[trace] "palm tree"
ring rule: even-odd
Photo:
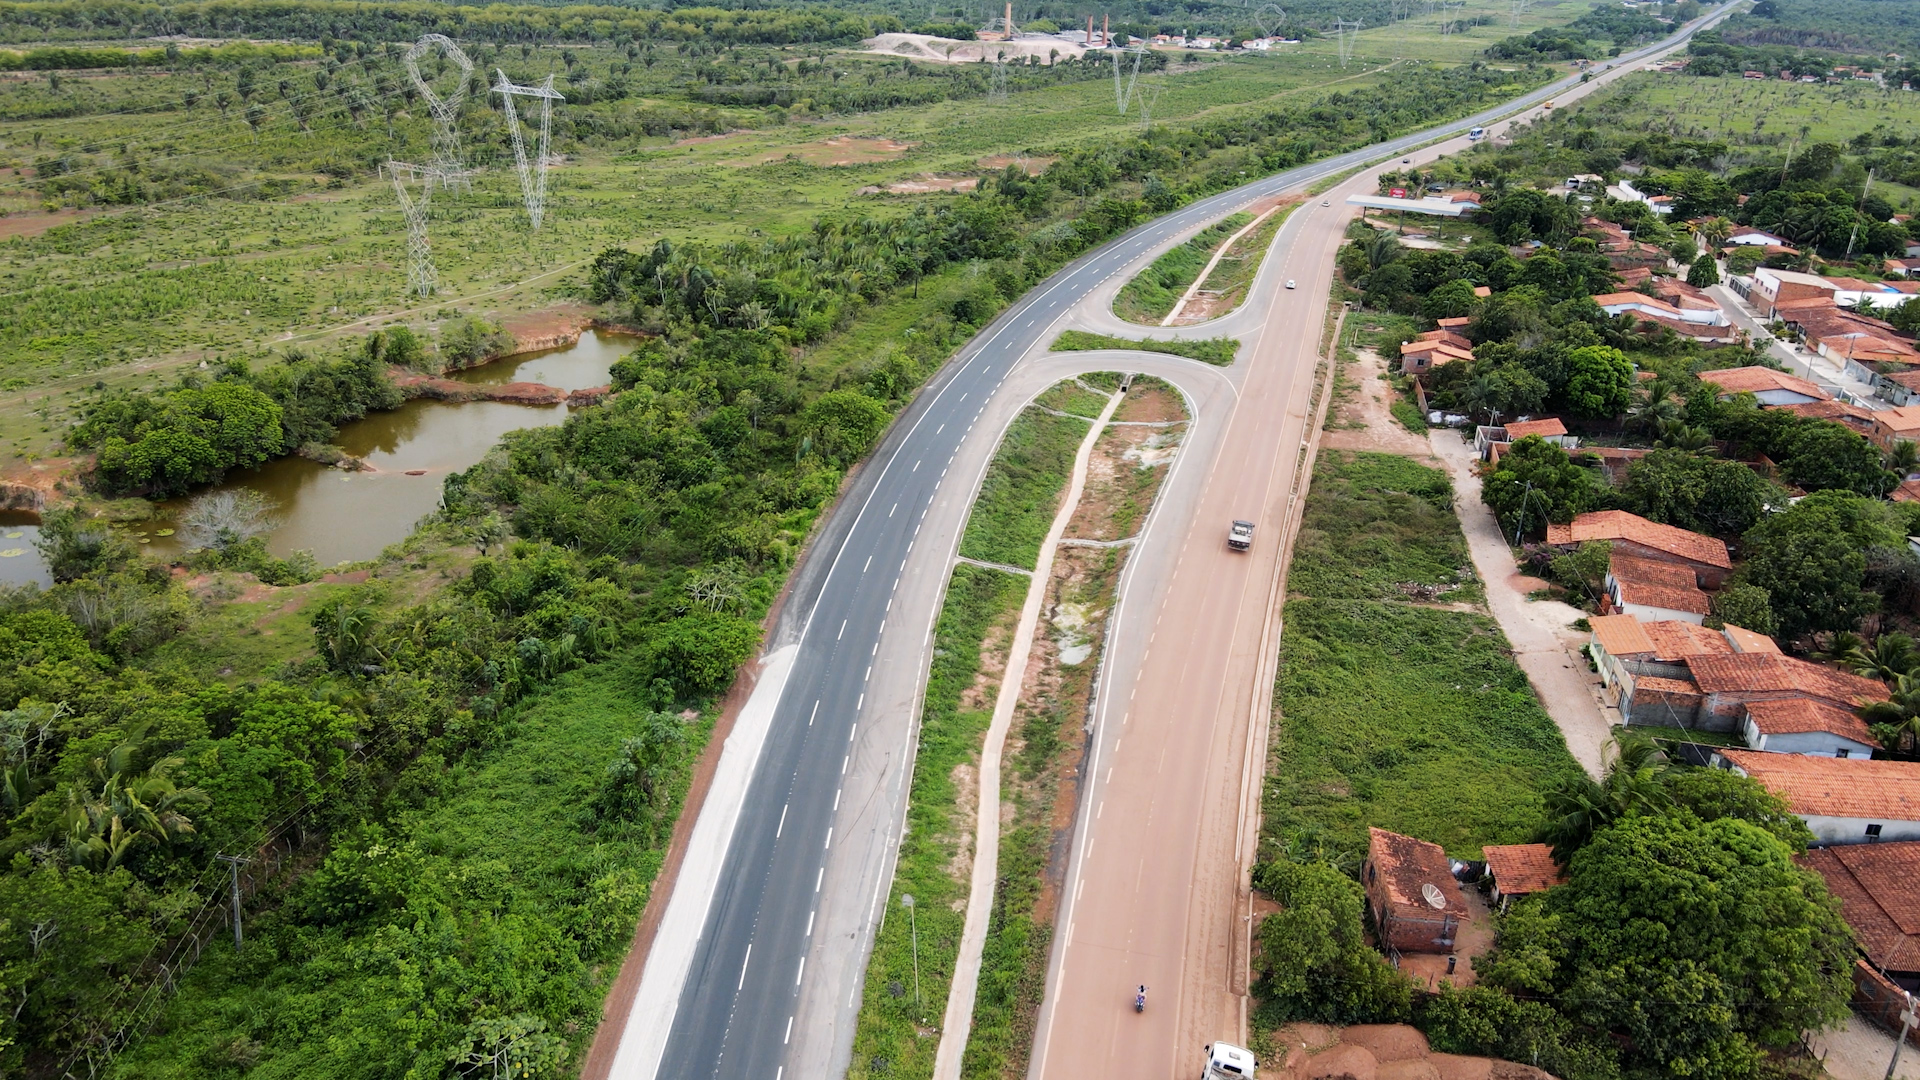
[[[1667,424],[1681,420],[1681,405],[1672,385],[1663,379],[1656,379],[1643,385],[1637,392],[1637,400],[1629,410],[1629,419],[1636,426],[1646,430],[1658,430]]]
[[[1547,820],[1536,833],[1536,841],[1552,845],[1555,860],[1563,865],[1598,832],[1626,815],[1658,812],[1672,802],[1663,775],[1670,765],[1665,754],[1650,737],[1624,728],[1615,730],[1605,774],[1599,782],[1581,772],[1563,778],[1546,792]]]
[[[1855,633],[1847,631],[1838,631],[1814,635],[1815,649],[1809,654],[1811,659],[1824,662],[1843,663],[1849,654],[1866,646],[1866,639]]]
[[[102,871],[114,869],[143,840],[164,846],[194,832],[193,822],[182,810],[207,805],[212,799],[199,788],[179,788],[169,776],[185,759],[167,756],[138,773],[133,767],[144,742],[144,730],[136,728],[104,756],[90,760],[86,777],[69,785],[67,808],[62,819],[70,861]]]
[[[1715,447],[1711,433],[1702,428],[1690,426],[1680,419],[1661,423],[1655,443],[1656,448],[1678,449],[1692,453],[1714,453]]]
[[[1857,715],[1874,727],[1887,749],[1904,754],[1911,754],[1920,738],[1920,679],[1911,672],[1894,677],[1889,699],[1864,705],[1857,710]]]
[[[1717,252],[1721,246],[1729,238],[1734,227],[1732,223],[1724,217],[1716,216],[1704,220],[1695,226],[1695,232],[1701,239],[1709,252]]]
[[[1920,650],[1910,636],[1895,632],[1880,635],[1870,646],[1863,644],[1850,648],[1842,658],[1843,663],[1860,676],[1890,682],[1910,674],[1920,667]]]
[[[1884,457],[1883,462],[1888,470],[1896,474],[1903,480],[1915,471],[1920,471],[1920,445],[1908,440],[1898,440]]]

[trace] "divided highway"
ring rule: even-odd
[[[1053,275],[982,332],[915,401],[838,503],[796,576],[753,695],[726,746],[629,1011],[612,1017],[602,1037],[620,1040],[605,1075],[631,1080],[838,1078],[848,1062],[864,967],[891,874],[917,732],[917,711],[933,623],[966,512],[1002,429],[1028,397],[1045,387],[1039,368],[1158,368],[1184,361],[1085,357],[1072,365],[1042,352],[1064,319],[1106,300],[1146,260],[1240,207],[1522,110],[1579,85],[1576,77],[1481,114],[1264,179],[1195,203],[1110,242]],[[1288,271],[1306,282],[1311,317],[1290,326],[1265,328],[1275,340],[1317,341],[1326,272],[1318,242],[1303,252],[1321,265]],[[1256,449],[1277,461],[1281,413],[1301,416],[1298,379],[1288,378],[1262,399],[1276,411],[1273,444]],[[1201,368],[1179,382],[1242,382],[1256,346],[1251,336],[1231,374]],[[1681,42],[1703,24],[1615,62],[1626,65]],[[1250,298],[1246,308],[1266,315],[1267,303]],[[1050,1003],[1064,989],[1050,976]],[[1286,264],[1274,258],[1263,280]]]

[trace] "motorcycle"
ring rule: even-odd
[[[1146,987],[1142,984],[1137,990],[1134,1003],[1136,1014],[1144,1011],[1146,996]]]

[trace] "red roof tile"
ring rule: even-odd
[[[1389,898],[1394,904],[1428,911],[1445,910],[1463,917],[1471,915],[1451,873],[1451,862],[1439,845],[1373,827],[1369,827],[1369,857],[1379,875],[1386,883]],[[1434,884],[1444,898],[1444,909],[1435,909],[1425,900],[1422,887],[1426,884]]]
[[[1484,849],[1484,858],[1500,892],[1505,895],[1518,896],[1541,892],[1565,881],[1565,872],[1552,859],[1552,850],[1548,845],[1535,843],[1515,845],[1487,845]]]
[[[1727,394],[1747,392],[1759,393],[1770,390],[1787,390],[1819,400],[1826,400],[1831,396],[1811,382],[1766,367],[1751,366],[1701,372],[1698,378],[1703,382],[1714,384]]]
[[[1825,878],[1829,892],[1841,900],[1843,917],[1853,929],[1862,951],[1875,966],[1892,971],[1920,971],[1920,890],[1913,886],[1920,877],[1920,842],[1891,842],[1887,843],[1837,846],[1810,850],[1795,861]]]
[[[1565,436],[1568,432],[1562,421],[1557,418],[1546,418],[1538,420],[1510,422],[1504,425],[1509,441],[1515,441],[1530,436]]]
[[[1591,617],[1589,623],[1594,639],[1606,653],[1617,657],[1652,656],[1655,650],[1653,641],[1641,622],[1632,615],[1616,614]]]
[[[1762,734],[1774,735],[1821,732],[1839,736],[1872,747],[1878,744],[1870,728],[1854,713],[1817,700],[1805,698],[1750,702],[1747,706],[1747,716]]]
[[[1644,629],[1653,643],[1657,660],[1680,660],[1700,655],[1719,654],[1732,654],[1734,650],[1723,633],[1697,624],[1674,620],[1665,620],[1646,623]]]
[[[1625,540],[1697,563],[1730,569],[1731,564],[1726,545],[1720,540],[1655,522],[1624,511],[1599,511],[1578,515],[1570,525],[1548,527],[1547,542],[1558,545],[1581,543],[1591,540]]]
[[[1764,653],[1739,653],[1730,655],[1704,655],[1687,661],[1695,681],[1706,693],[1764,693],[1795,692],[1848,708],[1887,697],[1883,683],[1830,667],[1778,654]]]
[[[1721,748],[1717,753],[1786,801],[1790,809],[1798,815],[1893,821],[1920,821],[1920,762],[1835,758]]]

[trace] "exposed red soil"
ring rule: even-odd
[[[1042,174],[1058,158],[1050,156],[1001,155],[982,156],[977,162],[981,167],[996,171],[1004,170],[1008,165],[1019,165],[1029,176]]]
[[[568,392],[545,384],[526,382],[515,382],[500,384],[474,384],[415,373],[395,375],[393,381],[409,398],[423,397],[438,400],[460,402],[487,400],[526,405],[550,405],[565,402],[569,397]]]
[[[76,223],[98,215],[98,211],[67,208],[51,212],[41,211],[30,211],[10,213],[0,217],[0,240],[22,237],[36,237],[56,227]]]
[[[569,346],[577,342],[581,334],[594,320],[593,308],[583,304],[569,303],[510,315],[501,320],[502,328],[515,340],[515,352],[530,352]]]
[[[967,192],[977,189],[980,177],[964,176],[947,176],[931,173],[923,173],[912,179],[891,182],[883,185],[871,185],[858,189],[856,194],[917,194],[943,192]]]

